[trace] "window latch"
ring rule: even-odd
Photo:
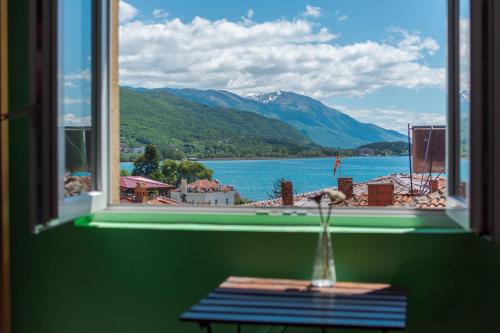
[[[0,121],[5,121],[14,118],[16,118],[28,115],[34,114],[37,109],[38,109],[38,105],[32,105],[21,109],[20,110],[13,113],[6,113],[0,114]]]

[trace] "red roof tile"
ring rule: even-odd
[[[414,196],[412,197],[410,192],[410,175],[404,174],[394,174],[389,176],[379,177],[366,182],[352,184],[354,196],[340,204],[336,205],[338,207],[368,207],[368,184],[390,183],[394,184],[394,200],[393,207],[424,208],[446,208],[446,197],[444,196],[446,185],[446,179],[443,177],[438,177],[438,191],[430,193],[426,180],[427,176],[413,175],[413,184]],[[310,198],[328,189],[322,189],[316,191],[298,194],[294,198],[294,206],[304,208],[314,208],[318,205]],[[254,202],[244,205],[247,207],[282,207],[282,202],[281,198]],[[329,200],[324,198],[321,203],[322,207],[329,206]]]
[[[143,204],[155,205],[159,205],[180,206],[185,206],[185,204],[179,201],[169,198],[161,196],[149,200],[145,203],[139,203],[135,202],[133,197],[124,197],[120,199],[120,203],[125,204],[140,204],[145,205]]]
[[[120,179],[120,188],[124,189],[128,189],[132,190],[136,188],[138,182],[140,182],[145,183],[147,188],[150,189],[169,189],[174,188],[174,186],[154,180],[139,176],[121,176]]]
[[[191,192],[201,193],[210,192],[225,192],[234,191],[234,187],[230,185],[221,185],[219,181],[215,180],[199,179],[187,185],[187,189]],[[178,188],[174,191],[180,191]]]

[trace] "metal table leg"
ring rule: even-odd
[[[205,328],[207,329],[207,333],[212,333],[211,327],[209,322],[200,322],[200,326],[202,329]]]

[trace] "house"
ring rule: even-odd
[[[120,204],[142,204],[157,205],[180,206],[186,205],[184,203],[170,198],[170,192],[174,187],[174,186],[154,180],[139,176],[122,176],[120,179]]]
[[[233,186],[227,185],[223,185],[217,180],[199,179],[187,185],[187,180],[183,179],[179,188],[175,190],[171,191],[171,198],[183,202],[194,205],[234,206],[236,192]]]
[[[143,183],[149,192],[155,192],[159,195],[166,197],[170,197],[170,191],[175,188],[174,186],[144,177],[140,176],[120,176],[120,194],[129,195],[134,194],[138,183]]]

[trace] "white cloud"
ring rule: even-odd
[[[135,17],[138,15],[139,11],[134,7],[128,3],[122,0],[120,0],[119,7],[119,19],[120,23],[122,23],[130,21]]]
[[[68,73],[63,76],[63,79],[66,81],[77,81],[81,80],[86,81],[90,81],[91,79],[92,74],[91,70],[87,68],[88,69],[83,69],[81,72],[77,73]]]
[[[69,88],[75,88],[78,86],[73,82],[69,81],[65,81],[64,83],[64,87]]]
[[[247,13],[247,17],[248,19],[252,19],[254,15],[254,13],[253,9],[248,9]]]
[[[68,113],[70,114],[65,114],[63,118],[63,125],[66,126],[91,126],[91,117],[89,116],[78,116],[72,113]]]
[[[407,134],[408,123],[413,126],[418,125],[446,125],[446,117],[444,114],[432,113],[418,113],[396,108],[385,108],[363,109],[356,109],[338,105],[332,107],[351,116],[352,117],[361,122],[368,123],[372,123],[381,127],[394,130],[404,134]]]
[[[350,18],[345,14],[342,13],[338,11],[335,14],[336,18],[338,23],[342,23],[347,21]]]
[[[402,48],[419,53],[425,51],[430,55],[434,55],[438,51],[440,47],[436,40],[432,38],[428,37],[422,37],[419,32],[411,33],[405,30],[400,27],[393,27],[388,30],[393,33],[400,34],[403,38],[398,45]]]
[[[120,26],[120,80],[123,85],[150,87],[186,87],[204,89],[224,89],[244,95],[280,90],[292,91],[325,100],[329,96],[362,96],[385,87],[399,87],[415,89],[426,87],[445,87],[445,68],[425,65],[425,57],[435,54],[439,46],[434,39],[397,28],[390,30],[394,38],[390,42],[365,41],[344,45],[334,44],[336,34],[305,19],[281,20],[259,23],[251,21],[231,22],[224,19],[213,21],[197,17],[190,22],[183,22],[177,18],[160,23],[153,23],[136,20]]]
[[[469,18],[461,17],[459,21],[459,37],[460,45],[459,43],[460,65],[460,89],[463,97],[468,101],[470,100],[470,27]]]
[[[307,5],[306,8],[305,12],[302,14],[305,16],[314,17],[316,18],[321,16],[321,9],[322,8],[318,7]]]
[[[165,18],[169,16],[169,13],[164,11],[165,10],[159,9],[154,9],[152,13],[155,18]]]
[[[63,104],[67,105],[84,104],[90,104],[90,100],[88,99],[77,99],[68,97],[64,97],[63,102]]]

